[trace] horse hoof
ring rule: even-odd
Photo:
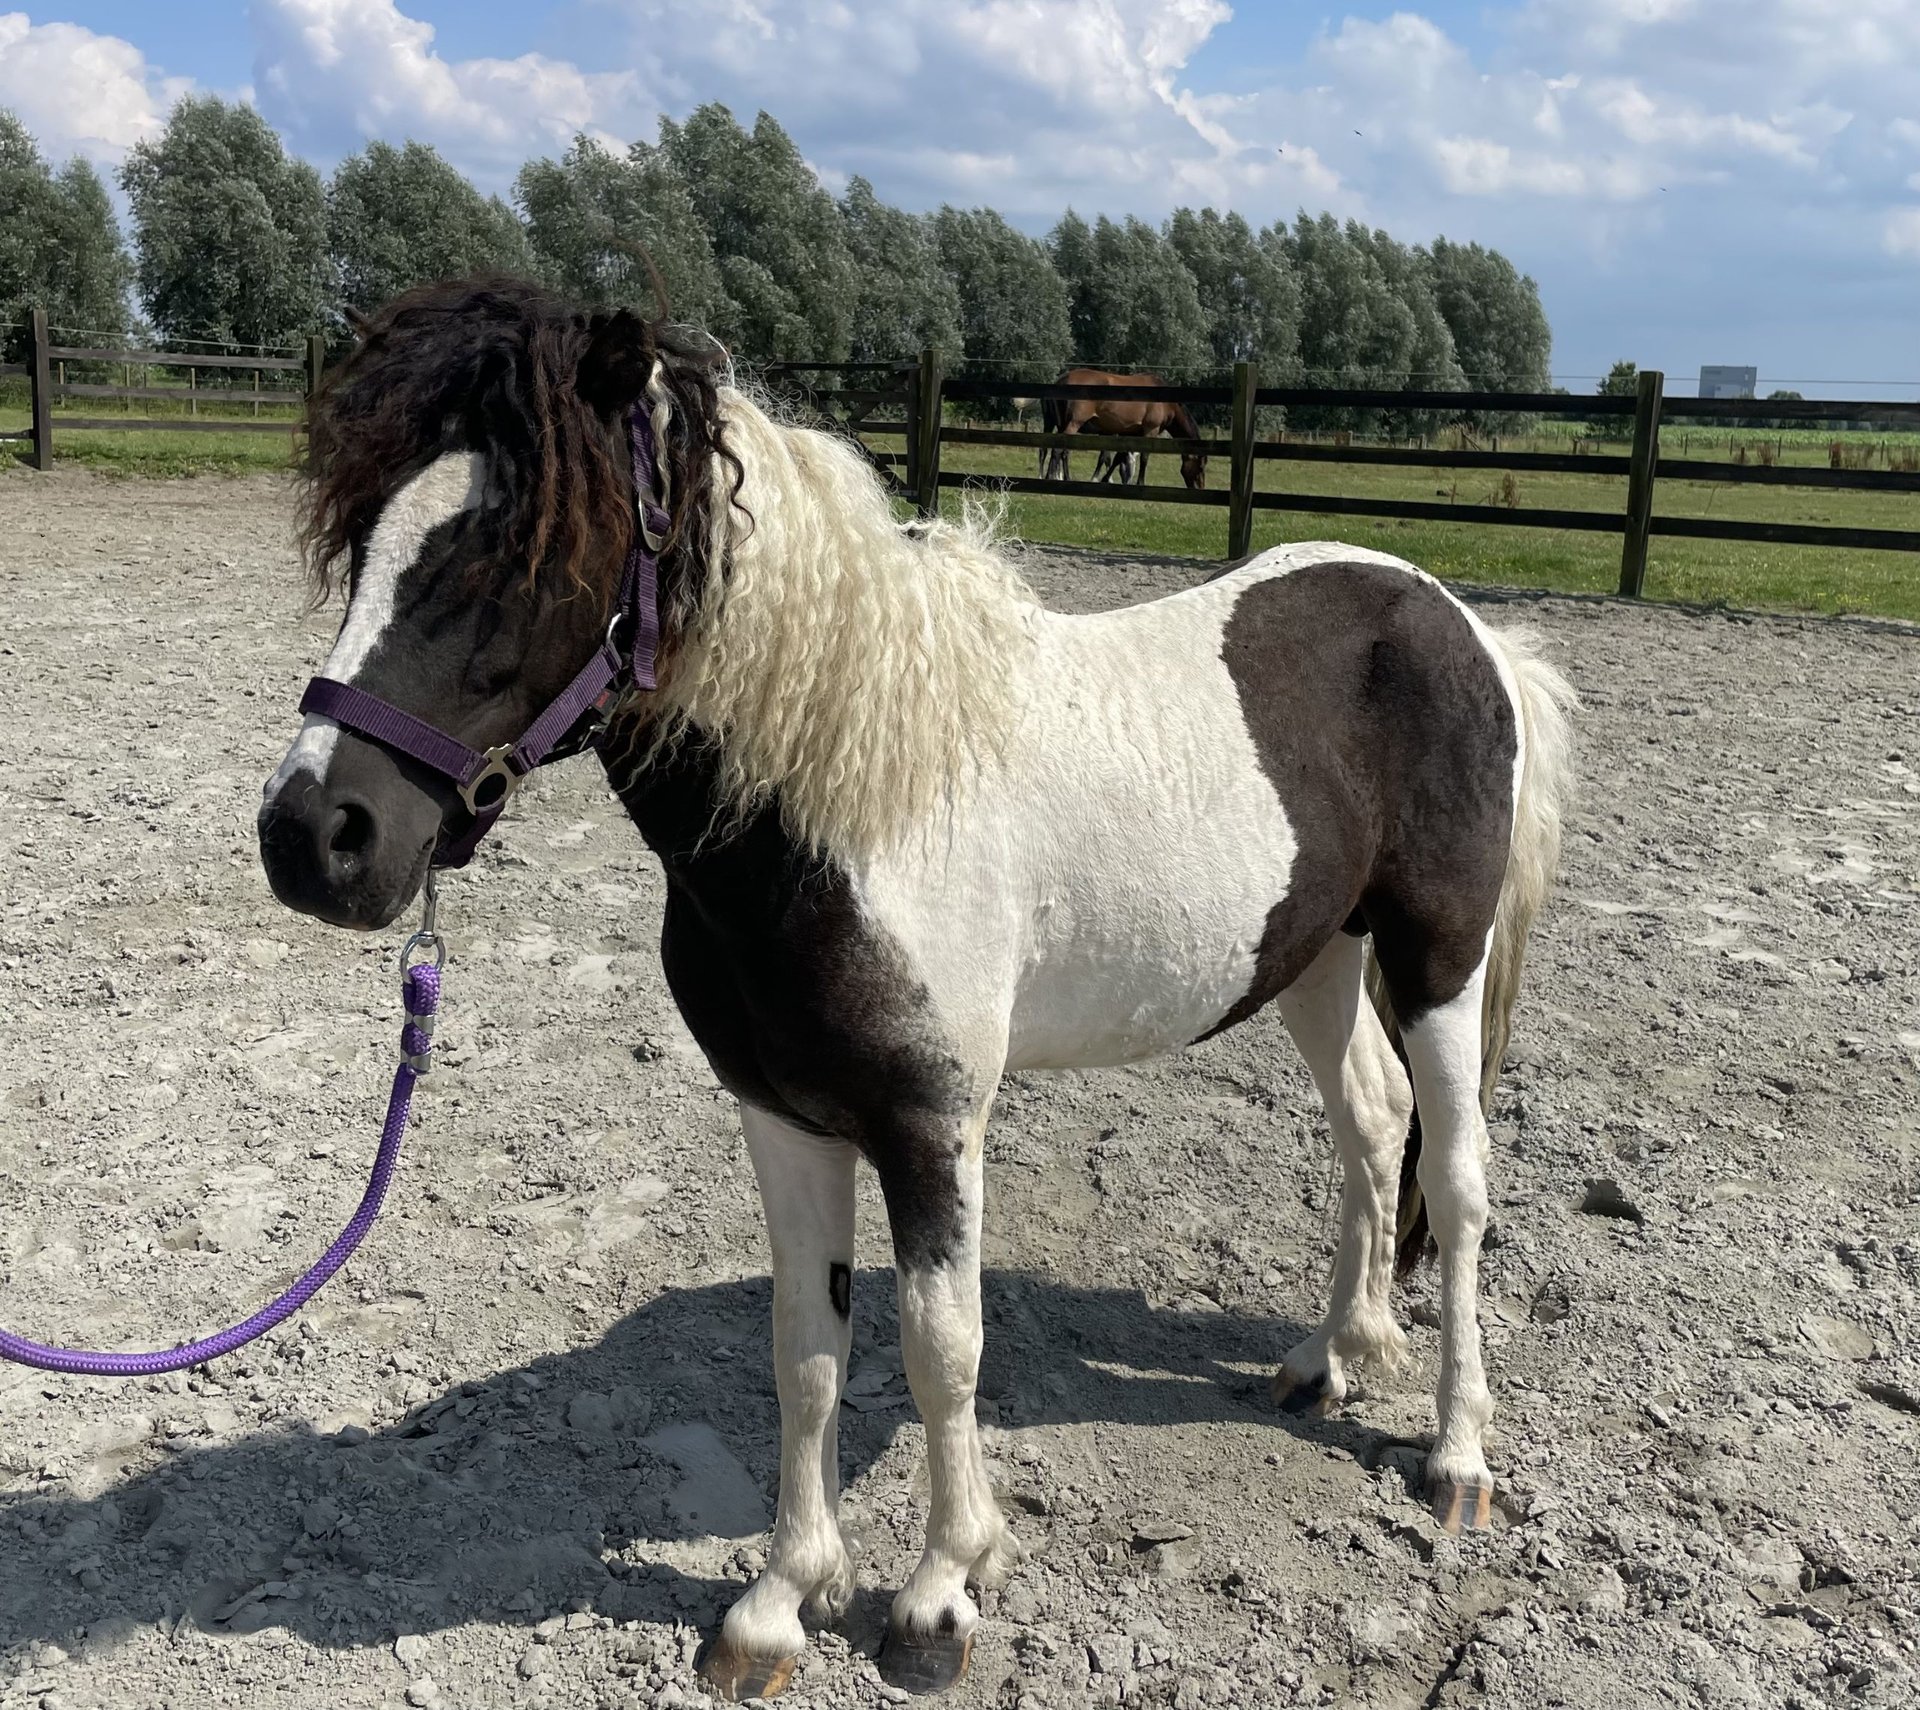
[[[1292,1415],[1315,1413],[1324,1416],[1331,1413],[1337,1404],[1329,1393],[1328,1378],[1324,1371],[1306,1379],[1297,1378],[1283,1367],[1272,1379],[1272,1397],[1282,1411]]]
[[[1428,1494],[1433,1514],[1446,1533],[1457,1536],[1463,1528],[1471,1530],[1486,1529],[1490,1524],[1491,1490],[1485,1486],[1461,1484],[1444,1480],[1430,1482]]]
[[[957,1639],[909,1640],[890,1630],[877,1661],[883,1679],[890,1685],[914,1694],[934,1694],[951,1688],[968,1672],[973,1634]]]
[[[752,1657],[735,1648],[722,1633],[713,1639],[697,1663],[697,1671],[715,1696],[726,1702],[772,1698],[788,1687],[798,1658],[793,1656],[770,1660]]]

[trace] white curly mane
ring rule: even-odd
[[[980,761],[1000,747],[1019,712],[1020,664],[1031,648],[1038,603],[977,511],[961,522],[902,527],[876,473],[850,444],[829,434],[782,424],[743,392],[727,387],[719,396],[726,443],[744,469],[739,508],[716,502],[715,559],[699,608],[685,618],[660,687],[654,749],[695,727],[717,741],[721,761],[722,817],[743,818],[777,795],[788,831],[810,849],[859,863],[885,852],[960,796]],[[730,491],[730,471],[715,469],[715,493]]]

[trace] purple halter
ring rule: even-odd
[[[653,501],[656,474],[654,434],[644,403],[629,413],[628,432],[638,513],[612,620],[602,646],[516,742],[477,750],[366,690],[319,675],[310,680],[300,703],[300,712],[317,714],[441,773],[453,782],[471,821],[457,837],[443,836],[432,857],[435,868],[464,867],[526,776],[547,760],[574,754],[597,739],[605,714],[623,687],[656,688],[655,659],[658,642],[658,555],[671,520]],[[569,743],[568,739],[587,720],[587,728]]]

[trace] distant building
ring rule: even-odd
[[[1700,371],[1698,396],[1703,399],[1753,399],[1757,394],[1757,368],[1716,365],[1703,365]]]

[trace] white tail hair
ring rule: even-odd
[[[1524,756],[1507,868],[1499,899],[1488,958],[1483,1013],[1482,1108],[1488,1108],[1510,1035],[1511,1018],[1530,932],[1557,876],[1561,852],[1563,816],[1573,788],[1571,715],[1579,707],[1578,695],[1563,674],[1541,657],[1539,634],[1527,627],[1487,632],[1514,675],[1518,687]]]
[[[726,444],[745,472],[738,504],[716,518],[714,556],[697,609],[688,614],[663,672],[652,750],[696,728],[718,744],[721,778],[720,823],[737,822],[777,798],[787,830],[806,847],[858,862],[895,845],[965,789],[978,758],[1000,748],[1019,711],[1023,661],[1030,650],[1037,600],[995,542],[993,518],[970,506],[960,522],[902,526],[877,475],[855,446],[834,435],[784,424],[736,388],[719,395]]]

